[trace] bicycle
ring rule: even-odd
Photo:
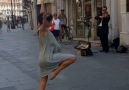
[[[71,32],[71,28],[68,26],[67,25],[65,30],[63,27],[60,33],[59,38],[60,43],[67,45],[71,43],[73,40],[73,36]]]

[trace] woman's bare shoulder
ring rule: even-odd
[[[40,36],[44,38],[48,35],[48,31],[39,30],[39,36]]]

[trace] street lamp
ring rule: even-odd
[[[11,25],[11,29],[15,29],[14,19],[13,14],[13,7],[12,0],[11,1],[11,16],[12,20],[11,23],[12,21]]]

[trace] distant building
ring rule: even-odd
[[[11,11],[11,0],[0,0],[0,13],[1,13],[5,16],[2,18],[6,18],[7,16],[11,16],[12,12]],[[23,12],[21,11],[23,11],[22,0],[12,0],[12,5],[13,15],[17,16],[15,17],[19,16],[23,16]]]

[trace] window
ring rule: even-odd
[[[127,1],[127,12],[129,12],[129,0],[125,0]]]

